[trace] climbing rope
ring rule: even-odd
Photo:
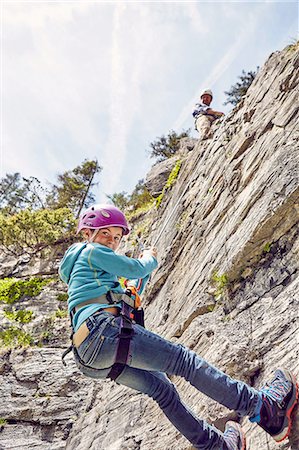
[[[170,221],[174,214],[181,200],[189,188],[190,185],[193,180],[197,178],[198,175],[201,168],[199,164],[192,178],[190,179],[182,193],[167,217],[166,218],[158,235],[153,242],[152,246],[156,246],[160,239],[166,227]],[[224,118],[219,119],[221,124],[224,124],[228,117]]]
[[[182,193],[176,202],[174,206],[165,220],[158,235],[153,242],[152,246],[156,246],[160,239],[166,227],[170,221],[177,209],[177,208],[188,189],[192,181],[197,178],[198,175],[201,168],[199,164],[195,173],[191,179],[190,179]]]

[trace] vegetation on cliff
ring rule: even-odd
[[[36,177],[24,178],[18,173],[6,175],[0,182],[0,245],[5,253],[17,256],[26,254],[30,256],[36,255],[54,246],[71,241],[74,236],[76,220],[83,208],[91,204],[95,199],[92,189],[96,184],[95,177],[101,170],[97,160],[84,160],[82,164],[58,176],[57,183],[48,188],[42,186],[40,181]]]

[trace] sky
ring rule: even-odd
[[[86,159],[97,159],[103,169],[97,179],[98,184],[93,190],[99,203],[107,201],[107,195],[124,191],[131,193],[138,181],[144,178],[155,161],[149,157],[150,143],[171,130],[178,132],[191,128],[191,136],[196,137],[192,113],[203,89],[210,88],[214,94],[212,108],[228,113],[233,106],[223,104],[226,99],[224,92],[237,82],[242,70],[250,71],[262,66],[273,51],[281,50],[298,39],[298,2],[250,1],[88,1],[5,1],[1,0],[1,77],[0,134],[1,142],[0,165],[0,179],[8,173],[20,172],[24,177],[35,176],[44,184],[55,183],[58,175],[79,165]]]

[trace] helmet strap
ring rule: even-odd
[[[99,229],[95,229],[91,235],[88,240],[89,243],[94,242],[94,238],[95,239],[97,234],[98,234]]]

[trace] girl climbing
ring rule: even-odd
[[[181,401],[175,387],[166,374],[182,376],[201,392],[242,416],[248,416],[251,421],[256,422],[279,443],[289,435],[291,426],[291,413],[298,399],[298,387],[293,374],[287,370],[281,369],[276,370],[273,379],[258,391],[242,382],[233,379],[211,365],[201,357],[185,347],[171,342],[147,330],[132,319],[134,312],[139,305],[139,297],[152,271],[157,268],[157,249],[144,250],[141,257],[137,259],[129,258],[115,253],[123,236],[129,234],[129,228],[125,217],[121,211],[110,205],[94,205],[86,210],[79,220],[78,231],[82,231],[86,241],[72,245],[67,251],[61,263],[59,271],[61,279],[68,284],[69,299],[68,304],[73,330],[73,350],[76,364],[84,375],[94,378],[110,378],[116,380],[118,384],[124,385],[146,394],[154,399],[171,422],[193,445],[196,449],[239,450],[246,450],[245,436],[239,424],[232,421],[227,422],[224,433],[195,416],[191,410]],[[119,277],[126,277],[126,290],[120,286]]]

